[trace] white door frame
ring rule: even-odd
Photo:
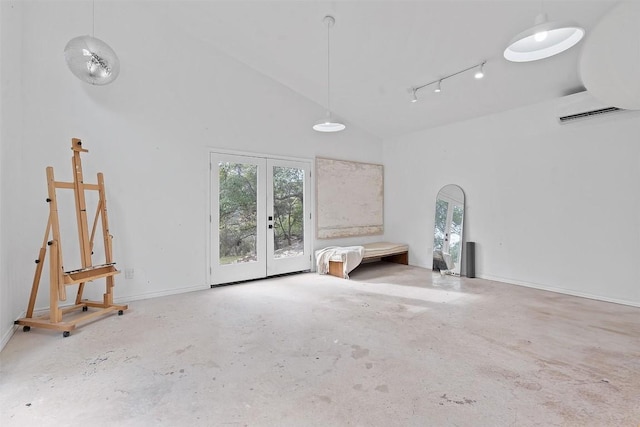
[[[267,201],[266,205],[267,213],[267,227],[273,223],[268,219],[274,217],[273,188],[273,167],[286,167],[304,169],[304,177],[303,200],[304,206],[303,213],[304,245],[303,254],[295,257],[276,258],[274,253],[275,247],[274,241],[275,227],[271,229],[267,228],[267,277],[297,271],[310,270],[312,258],[311,253],[311,213],[309,200],[311,196],[310,191],[310,163],[306,162],[276,159],[269,158],[267,162],[266,182],[267,186]]]
[[[289,158],[225,150],[209,149],[209,201],[208,208],[209,214],[208,237],[208,269],[209,285],[214,285],[237,282],[297,271],[312,270],[312,243],[314,236],[314,219],[311,214],[313,207],[313,198],[311,181],[313,162],[308,159]],[[219,219],[219,191],[216,166],[218,161],[227,161],[258,165],[258,203],[257,222],[257,262],[219,266],[219,236],[217,230]],[[273,247],[273,231],[267,228],[267,215],[273,216],[273,204],[267,202],[272,195],[273,185],[272,166],[300,167],[305,169],[304,200],[305,207],[304,218],[304,256],[296,257],[275,259]]]
[[[266,229],[260,225],[266,223],[266,209],[264,205],[266,201],[265,191],[266,169],[264,165],[264,159],[256,157],[211,153],[210,157],[211,165],[210,169],[211,195],[210,213],[211,223],[209,239],[210,243],[210,258],[209,262],[211,274],[211,284],[218,284],[255,279],[259,277],[263,277],[266,270]],[[256,184],[256,211],[257,215],[256,222],[256,261],[222,265],[218,262],[220,258],[220,242],[218,229],[219,225],[219,185],[217,163],[221,161],[255,165],[257,169]]]

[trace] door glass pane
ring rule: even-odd
[[[434,241],[434,250],[443,250],[444,246],[446,231],[446,227],[449,203],[441,199],[437,199],[436,204],[435,224]]]
[[[220,244],[219,253],[219,264],[225,264],[253,262],[257,261],[256,241],[257,235],[257,165],[239,163],[219,162],[219,240]]]
[[[450,235],[450,242],[449,251],[452,258],[458,265],[460,261],[461,236],[462,234],[463,207],[458,205],[453,204],[453,211]]]
[[[304,170],[297,168],[273,166],[273,192],[274,214],[273,224],[274,240],[274,258],[282,258],[299,256],[304,254]]]

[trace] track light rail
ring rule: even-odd
[[[477,68],[479,72],[475,74],[477,79],[484,77],[483,68],[487,61],[485,59],[484,61],[469,67],[456,72],[434,80],[427,83],[419,86],[415,86],[410,88],[412,95],[412,102],[417,102],[417,92],[422,89],[431,85],[438,84],[437,91],[438,93],[441,88],[441,83],[445,80],[463,73]]]

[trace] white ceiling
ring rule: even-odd
[[[524,0],[498,1],[469,0],[429,1],[388,1],[190,1],[154,3],[154,11],[182,30],[324,107],[327,103],[326,48],[327,29],[322,20],[327,13],[335,16],[336,24],[331,30],[331,110],[348,125],[356,126],[382,138],[388,138],[432,127],[498,112],[580,91],[582,86],[578,73],[578,62],[583,40],[577,47],[551,58],[531,63],[511,63],[503,59],[502,52],[513,36],[529,27],[542,7],[551,20],[574,20],[588,31],[618,2],[609,0],[587,1],[528,1]],[[427,87],[419,92],[419,103],[410,103],[409,87],[421,85],[475,64],[487,60],[484,79],[476,82],[471,71],[444,81],[442,93],[436,94]]]

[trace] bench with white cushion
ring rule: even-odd
[[[378,242],[362,245],[364,252],[361,262],[365,262],[382,261],[408,265],[408,245],[388,242]],[[348,278],[348,273],[353,270],[357,266],[349,266],[349,271],[345,271],[345,260],[343,255],[338,254],[329,258],[328,274],[342,278]]]

